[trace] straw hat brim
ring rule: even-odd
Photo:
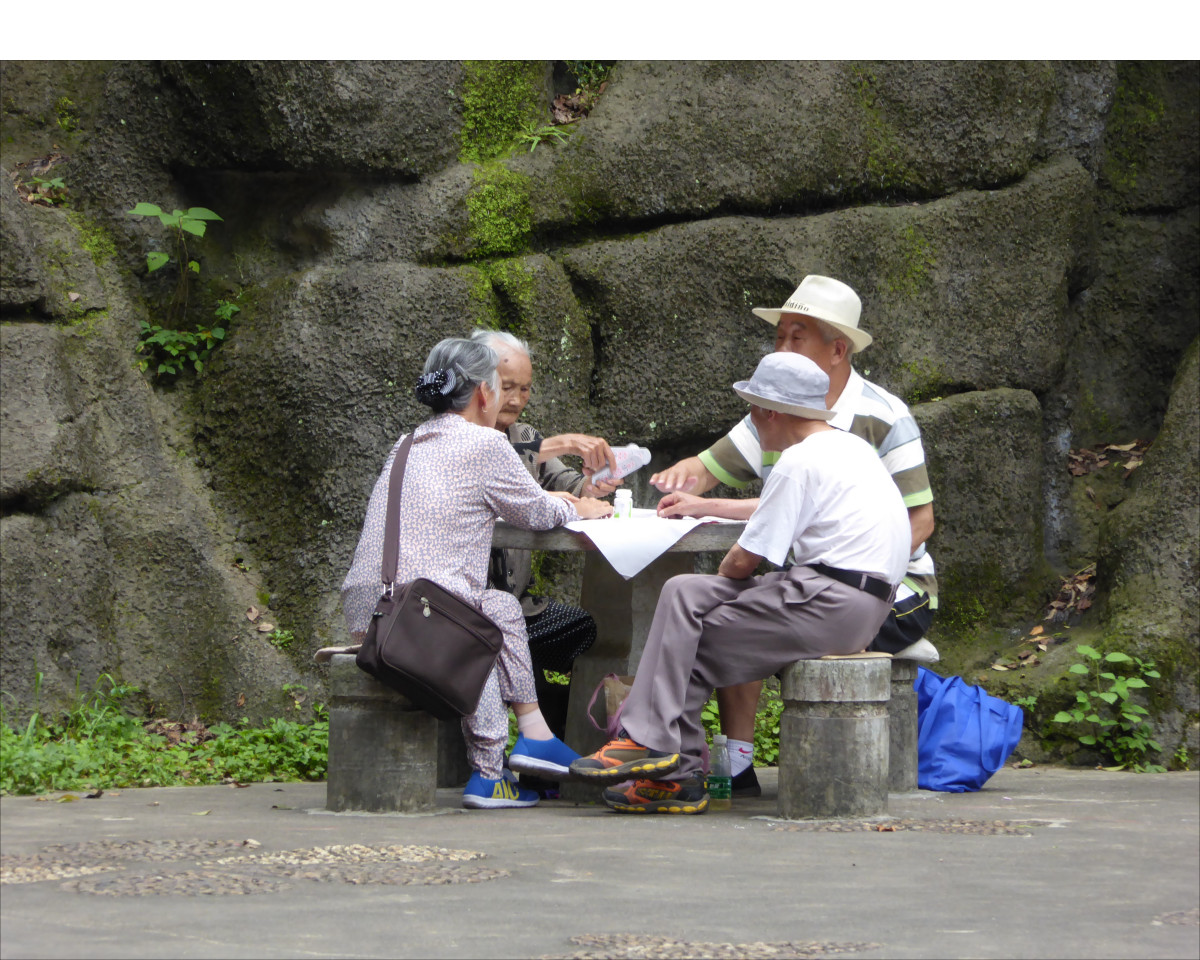
[[[818,310],[811,313],[798,314],[804,316],[811,316],[828,324],[847,336],[850,340],[854,347],[854,352],[858,352],[869,346],[873,341],[873,337],[868,333],[856,327],[851,327],[823,314]],[[752,308],[753,313],[773,326],[777,325],[783,312],[791,312],[779,308],[757,308]]]
[[[791,404],[776,400],[755,395],[748,390],[749,380],[733,385],[734,391],[743,399],[756,406],[802,418],[827,421],[833,419],[835,413],[830,410]]]

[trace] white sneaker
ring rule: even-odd
[[[921,663],[934,663],[940,661],[940,655],[934,645],[926,639],[922,638],[900,651],[892,655],[894,659],[906,659]]]

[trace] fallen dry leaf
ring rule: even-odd
[[[258,632],[267,633],[271,632],[275,629],[275,625],[264,621],[257,624],[257,628]]]
[[[239,708],[245,705],[246,699],[244,693],[240,693],[238,697],[236,704]]]
[[[1036,625],[1038,626],[1033,627],[1029,634],[1032,636],[1037,636],[1043,633],[1045,629],[1040,625]]]
[[[260,611],[253,605],[246,610],[245,615],[249,621],[254,622],[260,615]]]

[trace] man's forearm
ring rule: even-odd
[[[758,498],[748,499],[718,499],[714,498],[703,501],[707,506],[704,512],[706,515],[735,520],[748,520],[753,513],[759,502]]]
[[[763,558],[746,550],[738,544],[734,544],[721,562],[717,574],[731,579],[742,580],[749,578]]]
[[[928,540],[935,528],[933,508],[932,502],[908,509],[911,532],[911,543],[910,552],[914,552],[918,546]]]

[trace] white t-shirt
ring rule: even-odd
[[[765,483],[758,505],[738,542],[744,549],[782,566],[791,550],[795,564],[822,563],[833,567],[870,573],[897,585],[903,577],[909,560],[911,533],[908,515],[901,494],[875,450],[862,439],[837,429],[817,433],[783,451]]]

